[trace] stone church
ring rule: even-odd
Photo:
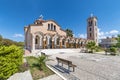
[[[93,38],[90,38],[93,36],[89,36],[88,39],[77,38],[71,37],[67,37],[66,33],[65,31],[61,29],[61,27],[58,23],[53,20],[43,20],[43,19],[42,15],[41,17],[38,18],[40,19],[35,20],[34,24],[30,24],[30,25],[24,27],[25,39],[25,48],[31,52],[33,53],[34,52],[41,49],[49,49],[64,48],[78,48],[85,47],[86,43],[89,41],[93,40]],[[89,29],[87,32],[89,33]],[[91,22],[90,24],[92,24]],[[89,23],[88,24],[89,26]]]

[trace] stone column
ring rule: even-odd
[[[35,36],[33,34],[32,39],[32,48],[31,52],[33,53],[35,50]]]
[[[62,42],[60,42],[60,48],[62,48]]]
[[[76,41],[76,48],[78,48],[77,43]]]
[[[66,40],[65,44],[65,48],[68,48],[68,42]]]
[[[45,49],[45,41],[47,40],[43,39],[43,49]]]
[[[60,42],[59,46],[60,44],[60,48],[62,48],[62,39],[60,39],[59,44]]]
[[[72,42],[69,43],[70,47],[71,49],[72,47]]]
[[[71,48],[73,48],[73,43],[71,43]]]
[[[81,41],[80,44],[80,49],[82,45],[81,46]]]
[[[41,36],[39,40],[40,40],[39,43],[40,41],[39,45],[39,48],[41,48],[42,43],[42,39]]]
[[[49,44],[50,40],[50,37],[47,37],[46,44],[47,48],[50,48],[50,42]]]
[[[54,38],[54,48],[56,48],[56,43],[57,45],[56,41],[57,42],[56,40],[58,39]]]
[[[54,41],[52,41],[52,50],[54,47]]]
[[[84,42],[82,42],[82,47],[84,47]]]

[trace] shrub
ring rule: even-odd
[[[1,46],[0,49],[0,80],[5,80],[18,71],[19,67],[22,63],[23,57],[23,49],[19,47],[13,45],[11,46]]]
[[[97,47],[95,42],[91,41],[92,42],[88,42],[86,45],[86,48],[90,50],[89,53],[93,53],[95,51],[96,47]]]
[[[114,47],[111,47],[109,50],[111,55],[116,55],[117,51],[118,50]]]

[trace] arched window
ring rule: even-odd
[[[92,26],[93,22],[91,21],[89,21],[89,26]]]
[[[56,32],[56,26],[54,24],[54,29]]]
[[[95,20],[95,27],[97,25]]]
[[[68,43],[70,43],[70,40],[68,38]]]
[[[62,45],[65,45],[65,39],[62,40]]]
[[[51,30],[53,30],[53,24],[51,22]]]
[[[50,24],[48,24],[48,30],[50,30]]]
[[[89,21],[88,23],[90,27],[91,22]]]
[[[35,39],[35,44],[38,44],[38,41],[39,37],[37,35]]]
[[[90,37],[92,37],[91,33],[90,32]]]
[[[90,26],[92,26],[93,22],[91,20]]]
[[[81,47],[83,44],[83,40],[81,43]]]
[[[88,30],[91,31],[91,28]]]

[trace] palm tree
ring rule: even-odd
[[[38,59],[38,64],[40,68],[40,70],[44,70],[45,66],[46,68],[45,61],[46,57],[44,56],[40,56],[36,59]]]
[[[68,29],[64,30],[66,31],[67,37],[73,37],[73,34],[72,30]]]

